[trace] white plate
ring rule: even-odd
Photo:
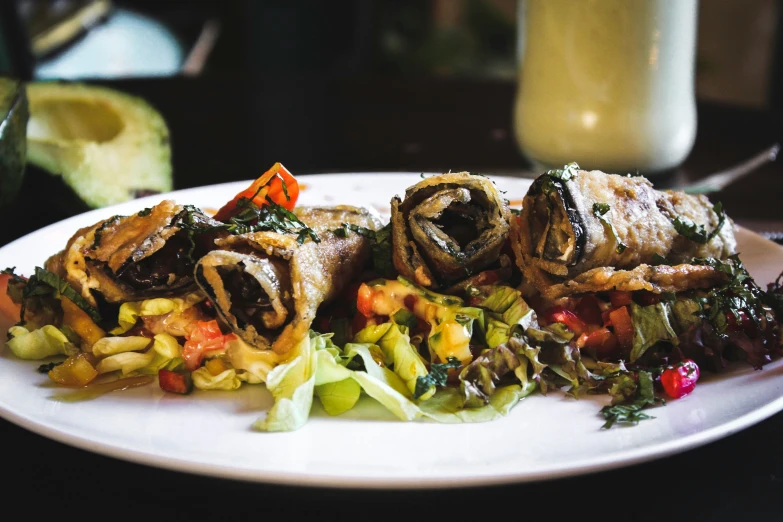
[[[616,427],[604,432],[598,411],[608,398],[590,397],[575,401],[557,393],[526,398],[501,420],[480,424],[446,425],[427,422],[404,423],[395,419],[371,399],[363,399],[355,409],[339,417],[328,417],[315,401],[310,420],[300,431],[289,433],[261,433],[249,428],[272,405],[271,396],[262,385],[247,385],[238,392],[195,392],[188,396],[166,394],[153,385],[76,403],[55,402],[49,398],[58,391],[47,384],[47,377],[36,372],[37,363],[17,360],[6,350],[0,359],[0,416],[43,436],[93,452],[148,465],[199,474],[261,482],[338,487],[385,488],[411,488],[496,484],[547,479],[619,467],[676,453],[724,437],[760,421],[783,409],[783,361],[777,360],[759,372],[741,365],[720,376],[704,375],[694,394],[651,412],[657,417],[633,427]],[[389,199],[420,179],[419,174],[370,174],[303,176],[302,204],[339,204],[370,205],[388,213]],[[156,196],[73,217],[30,234],[0,249],[0,267],[15,266],[26,274],[58,250],[77,229],[115,214],[129,214],[165,198]],[[743,261],[761,285],[773,280],[783,267],[783,248],[741,228],[737,234]],[[242,182],[178,191],[165,196],[180,202],[214,209],[250,183]],[[529,185],[529,179],[494,178],[509,199],[521,199]]]

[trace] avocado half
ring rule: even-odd
[[[27,84],[30,116],[27,126],[27,161],[53,174],[59,175],[89,207],[98,208],[126,201],[139,196],[171,191],[173,187],[169,130],[163,117],[145,100],[110,88],[80,83],[52,82],[32,82]]]
[[[0,77],[0,207],[4,207],[11,203],[18,194],[22,184],[26,161],[26,131],[29,115],[28,102],[23,84],[19,81],[10,78]]]

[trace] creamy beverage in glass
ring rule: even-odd
[[[583,168],[619,173],[635,172],[652,173],[676,167],[686,158],[692,148],[696,132],[695,86],[694,79],[698,0],[519,0],[519,74],[514,116],[515,134],[522,153],[538,167],[559,167],[574,160]]]

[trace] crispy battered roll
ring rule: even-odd
[[[558,171],[550,171],[535,180],[524,199],[519,225],[514,227],[512,244],[518,264],[527,283],[543,293],[552,285],[566,282],[581,276],[579,285],[559,286],[559,292],[565,292],[565,288],[589,288],[591,292],[611,289],[613,284],[625,278],[621,272],[645,265],[682,265],[697,257],[724,259],[735,252],[736,246],[732,221],[703,195],[690,195],[680,192],[655,190],[646,178],[608,174],[598,171],[582,171],[573,167]],[[613,268],[611,279],[600,272],[602,284],[591,282],[588,272],[600,268]],[[702,286],[706,279],[696,279]]]
[[[449,292],[464,286],[468,280],[484,270],[499,268],[501,273],[510,273],[508,256],[501,256],[501,251],[508,238],[511,214],[506,202],[492,182],[483,176],[461,172],[429,177],[407,189],[403,200],[396,196],[391,200],[391,214],[394,266],[400,274],[422,286]]]
[[[369,256],[371,247],[369,239],[360,233],[348,231],[344,234],[334,234],[345,223],[375,231],[382,227],[378,217],[365,209],[345,206],[329,207],[305,207],[296,209],[295,213],[300,220],[316,232],[319,242],[309,239],[298,243],[297,235],[274,232],[256,232],[222,238],[216,241],[218,248],[200,259],[196,268],[196,278],[199,285],[211,298],[217,311],[234,332],[249,344],[260,349],[272,348],[279,353],[285,353],[307,334],[319,306],[337,295],[362,269]]]
[[[196,288],[193,273],[196,259],[209,248],[205,237],[189,233],[189,230],[205,229],[218,224],[197,209],[178,205],[169,199],[131,216],[116,216],[80,230],[69,240],[64,250],[48,259],[44,267],[63,278],[95,307],[97,297],[111,303],[140,300],[160,296],[170,296],[183,294]]]

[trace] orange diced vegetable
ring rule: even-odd
[[[633,345],[634,329],[627,305],[611,311],[609,315],[611,322],[620,345],[625,350],[630,350]]]
[[[86,345],[90,346],[102,338],[106,336],[105,331],[98,326],[90,317],[87,313],[66,297],[61,297],[61,304],[64,312],[63,319],[63,324],[71,327]]]
[[[220,374],[229,369],[221,358],[214,358],[206,361],[205,366],[212,376],[216,376]]]
[[[84,386],[88,384],[99,374],[90,361],[87,355],[83,353],[79,353],[68,357],[62,364],[56,366],[49,371],[48,375],[52,381],[62,385],[73,386]]]

